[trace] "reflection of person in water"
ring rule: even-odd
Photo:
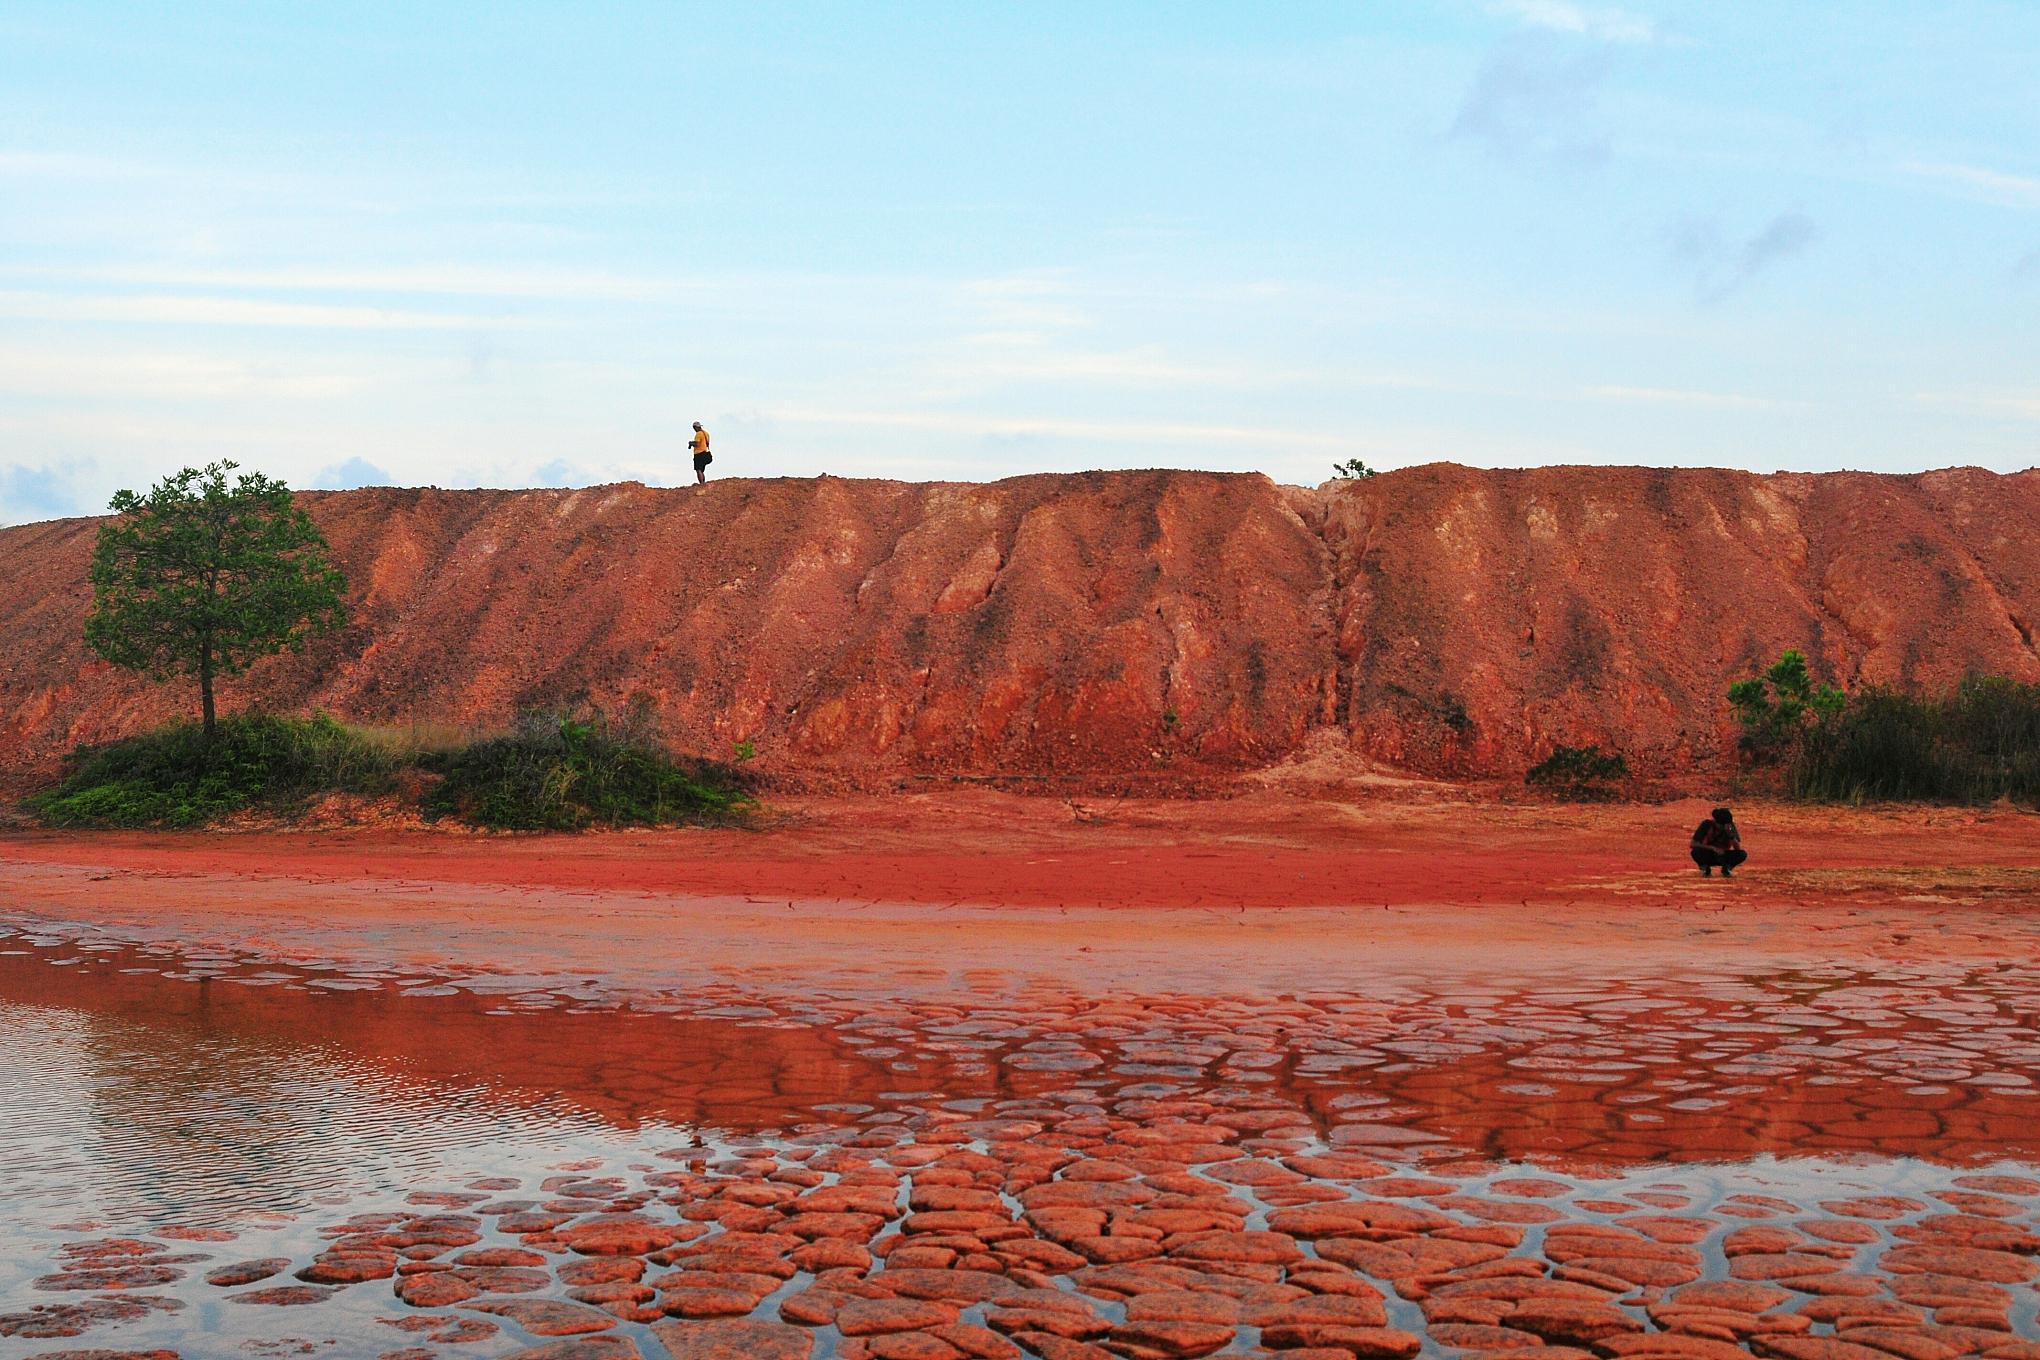
[[[1729,807],[1719,807],[1695,829],[1691,841],[1691,856],[1704,875],[1711,877],[1715,867],[1720,866],[1724,878],[1733,876],[1733,870],[1747,859],[1747,852],[1741,848],[1740,836]]]

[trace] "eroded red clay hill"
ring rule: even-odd
[[[867,783],[916,773],[1040,774],[1189,781],[1337,748],[1431,773],[1515,773],[1556,741],[1619,747],[1642,773],[1675,773],[1721,761],[1730,745],[1725,686],[1794,645],[1840,682],[1948,683],[1970,669],[2040,679],[2032,632],[2040,605],[2040,471],[2002,476],[1968,468],[1909,476],[1587,468],[1487,471],[1438,464],[1309,491],[1256,477],[1167,471],[1046,475],[986,484],[740,479],[673,491],[630,484],[573,491],[370,490],[305,496],[352,582],[352,625],[306,654],[268,662],[227,690],[228,702],[321,707],[360,721],[500,725],[522,706],[651,697],[677,745],[717,754],[750,739],[769,770]],[[46,769],[72,742],[129,732],[181,711],[186,694],[144,684],[91,658],[81,640],[93,519],[0,529],[0,767]]]

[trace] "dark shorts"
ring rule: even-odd
[[[1722,851],[1706,847],[1694,847],[1691,851],[1692,858],[1698,867],[1709,868],[1718,866],[1728,869],[1736,868],[1748,859],[1747,853],[1739,848]]]
[[[693,459],[693,467],[698,472],[704,469],[712,460],[713,454],[705,451],[694,454]]]

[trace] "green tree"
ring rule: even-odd
[[[88,644],[109,662],[159,679],[188,674],[198,679],[205,739],[210,744],[215,728],[215,679],[242,673],[253,660],[291,648],[342,623],[344,577],[328,561],[326,541],[283,483],[252,472],[228,481],[237,464],[225,461],[168,476],[143,496],[121,489],[110,502],[116,517],[102,524],[91,568],[94,602],[84,628]]]
[[[1734,683],[1727,692],[1729,701],[1743,728],[1742,745],[1751,756],[1760,759],[1775,759],[1799,745],[1810,727],[1821,727],[1839,717],[1848,702],[1843,690],[1830,686],[1815,686],[1805,655],[1796,649],[1786,651],[1763,675]]]
[[[1335,477],[1343,479],[1362,479],[1374,477],[1379,473],[1357,458],[1350,458],[1333,465]]]

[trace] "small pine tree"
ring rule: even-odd
[[[1378,473],[1357,457],[1333,464],[1334,476],[1341,479],[1362,479],[1375,477]]]
[[[84,628],[88,644],[111,663],[160,679],[189,674],[198,680],[205,742],[211,743],[215,728],[215,679],[241,673],[256,659],[300,646],[305,639],[342,623],[344,578],[328,561],[326,541],[283,483],[252,472],[228,481],[237,464],[225,461],[168,476],[143,496],[121,489],[110,502],[116,517],[101,525],[91,569],[94,602]]]
[[[1728,700],[1743,728],[1742,748],[1758,761],[1776,759],[1799,745],[1809,727],[1818,727],[1840,716],[1847,703],[1846,694],[1836,687],[1814,685],[1805,654],[1795,649],[1786,651],[1761,677],[1751,677],[1730,686]]]

